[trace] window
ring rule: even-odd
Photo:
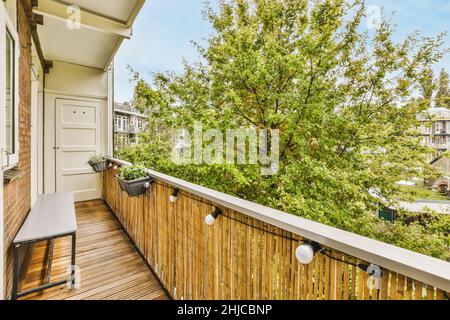
[[[117,115],[116,117],[115,115],[115,123],[116,131],[120,131],[122,132],[126,131],[129,125],[129,118],[126,116]]]
[[[0,46],[1,50],[0,58],[6,69],[0,71],[0,76],[2,78],[0,90],[3,92],[1,96],[3,101],[0,104],[0,116],[2,119],[0,127],[3,132],[3,160],[2,167],[7,168],[15,166],[18,162],[18,149],[19,151],[18,130],[18,60],[19,50],[17,33],[9,16],[4,10],[0,10],[0,38],[2,42]]]
[[[15,106],[14,87],[14,41],[8,31],[6,34],[6,93],[5,116],[5,149],[8,154],[14,154],[16,148],[14,138],[15,134],[14,121],[15,117],[14,106]]]

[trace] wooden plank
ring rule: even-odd
[[[204,219],[213,209],[215,205],[204,197],[188,193],[189,189],[182,189],[175,204],[169,203],[168,198],[173,189],[168,180],[158,180],[151,193],[132,200],[119,190],[114,177],[114,171],[110,169],[105,175],[104,192],[106,201],[112,204],[115,214],[132,236],[143,255],[165,287],[177,299],[385,299],[414,298],[421,294],[415,291],[415,282],[405,282],[405,277],[384,269],[381,290],[370,290],[366,285],[368,274],[354,265],[360,263],[370,263],[326,247],[335,259],[331,259],[318,253],[310,265],[302,265],[296,260],[295,251],[300,242],[290,240],[294,235],[278,226],[270,225],[268,221],[259,220],[249,215],[222,206],[223,213],[212,226],[206,226]],[[89,222],[90,206],[80,206],[80,220],[85,228],[84,234],[86,238],[82,245],[84,252],[102,249],[111,244],[110,240],[121,236],[108,225],[102,232],[99,228],[104,222],[106,213],[102,210],[101,220],[94,225]],[[146,285],[137,279],[132,280],[138,291],[117,280],[105,285],[115,292],[109,294],[101,290],[85,297],[106,299],[123,297],[144,299],[163,297],[158,293],[145,293]],[[435,291],[434,287],[428,286],[428,298],[441,298],[443,294]],[[96,231],[105,233],[101,237],[103,245],[97,248],[95,243]],[[101,210],[96,203],[95,210]],[[111,272],[118,271],[114,267]]]
[[[423,284],[421,282],[417,281],[415,281],[414,284],[414,291],[415,291],[414,295],[414,299],[417,300],[422,300],[423,298]]]
[[[349,295],[350,285],[349,286],[350,280],[350,276],[349,267],[350,257],[346,256],[348,255],[343,255],[344,261],[344,268],[343,275],[344,279],[343,288],[343,295],[342,299],[344,300],[348,300],[349,299]]]
[[[79,203],[75,206],[78,222],[77,263],[81,271],[81,289],[69,290],[64,286],[47,289],[42,293],[33,294],[24,299],[48,300],[77,299],[138,299],[142,297],[168,298],[165,292],[154,275],[121,228],[118,222],[105,204],[100,200]],[[52,281],[67,278],[67,268],[70,263],[70,241],[59,239],[55,241],[53,266],[51,274]],[[42,282],[40,275],[44,265],[42,264],[46,246],[42,244],[37,246],[33,254],[29,270],[24,282],[24,288],[30,288]],[[142,228],[142,215],[135,215],[133,222],[129,221],[129,227],[134,223],[134,228]],[[142,212],[142,199],[138,199],[133,210]],[[134,234],[136,241],[142,244],[142,240],[138,233]],[[106,175],[106,184],[112,178]]]

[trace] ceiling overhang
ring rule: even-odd
[[[43,54],[46,60],[55,61],[60,61],[106,70],[109,66],[124,39],[129,39],[132,35],[132,26],[135,19],[142,8],[145,0],[74,0],[70,1],[50,0],[39,0],[33,11],[35,15],[43,17],[43,25],[37,25],[37,30]]]

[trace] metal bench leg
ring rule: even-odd
[[[13,272],[13,278],[12,291],[11,300],[17,300],[18,294],[19,274],[19,250],[20,244],[15,244],[14,247],[14,253]]]
[[[72,247],[71,266],[71,280],[72,278],[71,288],[75,288],[75,284],[76,278],[75,280],[76,272],[76,233],[75,233],[73,234],[72,235]]]

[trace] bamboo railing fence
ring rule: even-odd
[[[223,212],[210,227],[205,222],[205,216],[211,213],[217,205],[209,201],[181,190],[175,203],[169,202],[169,197],[175,188],[157,179],[145,196],[131,197],[121,191],[115,177],[116,171],[111,166],[103,175],[104,199],[156,274],[167,291],[175,299],[245,299],[360,300],[402,300],[445,299],[447,295],[440,289],[382,267],[381,288],[370,289],[366,284],[369,277],[368,273],[357,267],[356,264],[370,265],[370,261],[364,261],[329,247],[326,253],[316,253],[311,264],[304,265],[297,261],[294,250],[306,239],[292,233],[223,206],[218,206]]]

